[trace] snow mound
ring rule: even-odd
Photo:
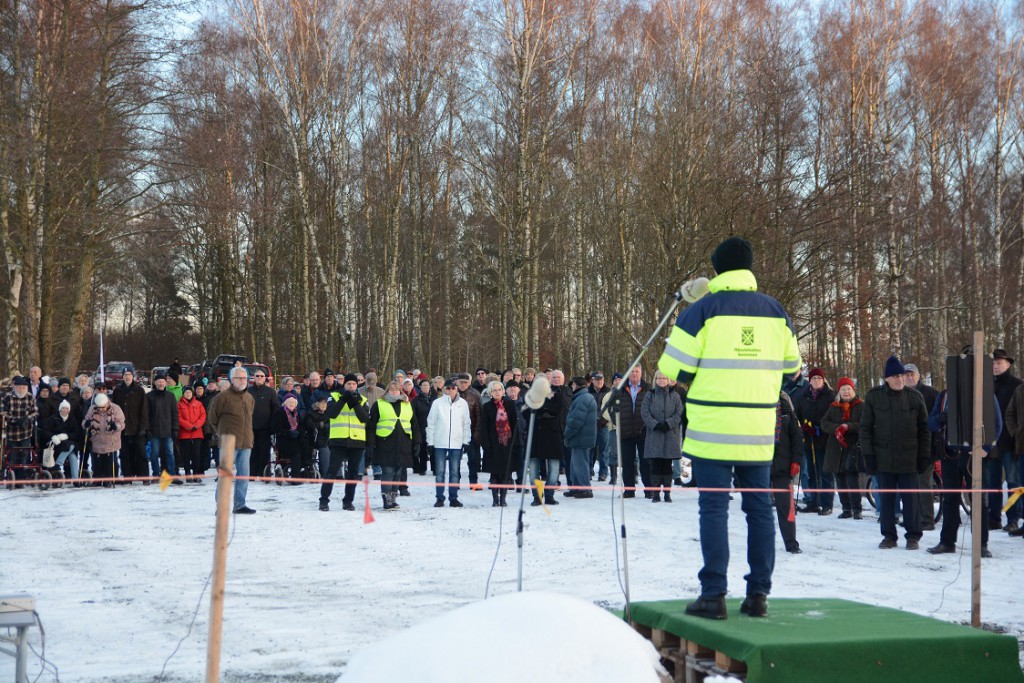
[[[490,683],[521,683],[525,679],[576,683],[657,683],[668,678],[653,647],[621,619],[591,603],[568,595],[543,592],[525,592],[502,595],[456,609],[386,638],[355,654],[337,683],[377,683],[388,680],[427,683],[480,680]]]

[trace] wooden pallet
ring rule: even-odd
[[[672,683],[702,683],[706,677],[712,674],[740,681],[744,680],[747,670],[746,664],[722,652],[714,650],[693,641],[689,641],[662,629],[653,628],[632,621],[630,626],[651,643],[662,658],[662,662],[671,677]]]

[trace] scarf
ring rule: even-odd
[[[830,404],[834,407],[839,407],[843,412],[842,422],[847,422],[850,416],[850,412],[853,406],[862,403],[861,399],[855,397],[852,401],[849,402],[838,400]]]
[[[494,402],[497,410],[496,421],[496,428],[499,444],[504,447],[509,445],[511,437],[511,430],[507,413],[502,399]]]
[[[289,431],[298,431],[298,411],[297,406],[293,411],[284,406],[284,411],[287,419],[289,427]]]
[[[779,444],[781,435],[782,419],[783,412],[782,411],[782,401],[780,400],[776,407],[776,413],[775,434],[774,432],[775,440],[775,444]]]

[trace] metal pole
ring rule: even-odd
[[[526,491],[531,485],[527,478],[533,437],[536,412],[531,409],[526,448],[523,459],[522,474],[520,478],[521,490],[521,496],[517,527],[518,564],[517,583],[517,591],[522,592],[523,564],[524,522],[525,508],[525,499]]]
[[[623,478],[621,436],[621,412],[624,402],[622,387],[628,384],[629,378],[632,371],[640,362],[648,349],[674,314],[679,304],[683,299],[681,290],[675,292],[671,295],[672,301],[665,311],[657,326],[634,360],[629,366],[621,379],[619,386],[612,388],[612,404],[615,412],[617,453],[620,487],[624,493],[625,486]],[[620,531],[623,547],[623,564],[625,603],[624,616],[628,622],[630,615],[630,595],[628,565],[628,552],[624,496],[620,494],[620,511],[622,519]]]
[[[972,627],[981,628],[981,552],[982,524],[987,524],[987,519],[983,519],[981,501],[983,444],[984,438],[983,412],[983,393],[984,381],[983,374],[984,332],[975,330],[973,339],[974,359],[972,465],[971,523],[972,527],[972,574],[971,619]]]
[[[620,502],[620,512],[621,520],[620,533],[623,549],[623,564],[625,601],[624,616],[627,624],[630,620],[630,590],[628,566],[628,549],[625,516],[624,492],[625,488],[622,463],[621,416],[621,409],[615,412],[616,430],[617,459],[619,471],[619,483],[621,491],[619,498]],[[635,457],[635,453],[631,453],[631,457]],[[623,377],[622,382],[628,381]]]
[[[217,506],[214,558],[210,607],[210,620],[207,655],[206,683],[217,683],[219,676],[224,598],[229,521],[233,495],[235,444],[235,435],[223,434],[220,437],[220,464],[218,473]]]

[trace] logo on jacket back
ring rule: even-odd
[[[741,327],[741,343],[745,346],[751,346],[755,343],[754,332],[754,327]]]

